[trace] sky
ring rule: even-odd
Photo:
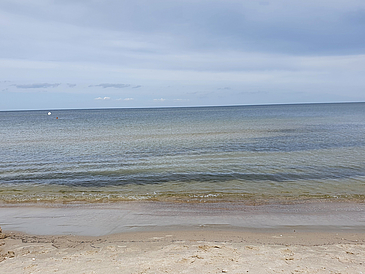
[[[0,0],[0,110],[84,108],[104,108],[229,105],[304,103],[343,102],[365,102],[365,0],[359,0],[204,0],[46,0]]]

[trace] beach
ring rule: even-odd
[[[291,274],[300,273],[365,274],[365,1],[312,1],[262,0],[258,1],[216,0],[135,1],[99,0],[0,0],[0,274],[105,274],[218,273]]]
[[[318,104],[142,109],[99,109],[51,110],[52,115],[44,111],[18,111],[0,112],[0,124],[2,140],[0,144],[0,226],[2,230],[0,246],[0,273],[352,273],[364,273],[365,215],[365,107],[364,103]]]
[[[0,267],[3,273],[86,273],[363,273],[365,261],[364,204],[334,203],[315,203],[288,205],[250,206],[230,203],[198,204],[134,203],[60,205],[54,204],[2,205],[0,212],[0,220],[4,223],[0,249],[1,258]]]
[[[335,233],[302,232],[294,231],[281,234],[277,232],[246,232],[202,229],[204,230],[138,232],[117,234],[99,237],[73,236],[37,236],[18,233],[6,233],[7,238],[0,240],[1,259],[0,268],[2,273],[181,273],[364,273],[365,237],[364,233],[339,232]]]

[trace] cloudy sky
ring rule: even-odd
[[[81,0],[0,0],[0,110],[75,108],[186,106],[323,102],[365,101],[365,0],[251,0]]]

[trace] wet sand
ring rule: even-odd
[[[294,205],[251,206],[227,203],[209,204],[125,203],[120,204],[42,205],[2,205],[0,209],[0,222],[4,231],[0,235],[0,273],[206,273],[365,273],[365,205],[346,203],[313,203]]]
[[[152,202],[124,202],[122,203],[78,204],[4,204],[0,206],[0,225],[4,230],[25,232],[29,234],[48,235],[70,235],[97,236],[128,232],[193,229],[208,228],[214,228],[244,230],[253,230],[290,231],[294,229],[308,231],[365,231],[365,203],[335,203],[324,202],[293,204],[248,205],[237,203],[174,203]]]

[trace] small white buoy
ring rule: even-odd
[[[51,115],[51,112],[48,112],[48,115]]]

